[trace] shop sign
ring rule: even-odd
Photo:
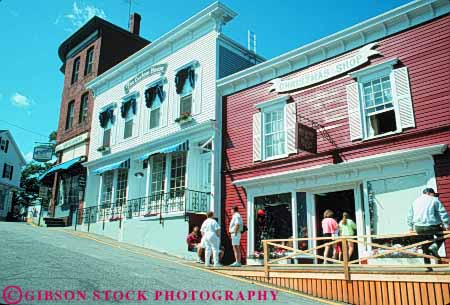
[[[300,123],[296,123],[298,124],[298,149],[304,151],[315,154],[317,153],[317,132],[314,128],[304,125]]]
[[[380,52],[372,49],[377,46],[377,43],[372,43],[363,47],[351,56],[330,64],[319,69],[307,69],[305,72],[298,76],[287,80],[281,80],[281,78],[277,78],[270,81],[272,85],[269,89],[269,91],[274,91],[280,93],[295,90],[315,84],[334,77],[349,71],[368,62],[369,58],[374,55],[381,54]]]
[[[59,152],[60,151],[76,145],[82,143],[86,141],[88,137],[88,133],[84,133],[67,141],[60,144],[56,146],[55,151],[55,152]]]
[[[160,65],[155,65],[150,67],[139,73],[134,77],[127,82],[124,87],[125,92],[127,95],[130,91],[130,89],[144,79],[151,76],[155,74],[161,74],[161,75],[165,74],[165,73],[167,69],[167,64],[158,64]]]
[[[33,156],[33,160],[37,161],[38,162],[46,162],[51,160],[53,156],[53,151],[54,149],[52,145],[51,145],[45,144],[47,145],[38,145],[34,147]]]

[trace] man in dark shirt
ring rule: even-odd
[[[199,226],[195,226],[192,232],[188,235],[186,240],[188,245],[188,250],[190,251],[197,252],[198,257],[197,262],[201,263],[203,262],[201,258],[203,253],[202,254],[204,246],[203,248],[201,245],[202,236],[201,235]]]

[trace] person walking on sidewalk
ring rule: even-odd
[[[203,223],[200,230],[203,235],[206,248],[205,251],[205,266],[210,267],[210,262],[211,250],[213,257],[214,267],[220,267],[222,266],[219,261],[220,227],[216,220],[213,218],[214,214],[211,210],[207,214],[207,219]]]
[[[408,224],[411,232],[415,232],[419,233],[418,242],[428,240],[434,240],[431,245],[427,244],[421,245],[423,253],[429,255],[431,254],[439,259],[438,251],[443,242],[442,238],[443,234],[442,231],[448,229],[449,225],[449,216],[443,205],[436,196],[433,188],[425,188],[421,196],[414,201],[410,208],[407,219]],[[430,258],[424,258],[424,264],[430,264]],[[427,268],[427,271],[432,271],[432,268]]]
[[[235,262],[229,266],[233,267],[240,267],[241,265],[241,254],[240,245],[241,233],[243,229],[243,223],[242,218],[238,211],[238,206],[231,207],[232,217],[229,227],[229,232],[231,236],[231,240],[234,254],[235,258]]]

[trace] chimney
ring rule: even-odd
[[[140,33],[140,25],[141,17],[138,13],[134,13],[130,15],[129,26],[129,30],[132,34],[139,35]]]

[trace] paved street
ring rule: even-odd
[[[327,304],[322,302],[292,294],[274,290],[266,287],[240,281],[181,264],[177,259],[172,260],[148,250],[111,241],[95,240],[96,237],[74,235],[72,231],[60,229],[37,228],[26,224],[0,222],[0,235],[2,239],[0,250],[0,303],[13,303],[20,295],[14,288],[4,289],[9,286],[20,286],[22,293],[22,300],[19,304],[43,304],[50,303],[91,304],[108,303],[141,304],[161,304],[167,301],[171,304],[278,304]],[[265,290],[267,301],[258,300],[258,295],[263,299]],[[213,291],[217,291],[213,301]],[[245,301],[235,299],[244,297]],[[276,293],[276,301],[272,300]],[[45,301],[51,297],[53,301]],[[221,296],[222,301],[216,301]]]

